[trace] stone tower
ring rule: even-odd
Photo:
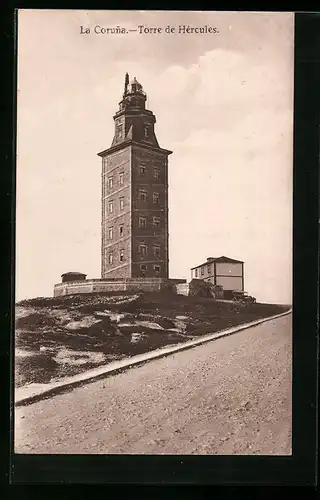
[[[133,278],[154,277],[168,279],[168,157],[172,152],[159,146],[154,129],[156,118],[152,111],[145,108],[147,98],[142,86],[135,78],[129,83],[129,77],[126,73],[123,97],[119,105],[119,111],[113,116],[115,129],[111,147],[97,154],[102,158],[102,231],[101,254],[101,278]]]

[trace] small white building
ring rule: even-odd
[[[206,281],[209,281],[215,285],[222,286],[224,291],[244,291],[244,262],[224,256],[215,258],[211,256],[207,258],[206,262],[191,268],[191,279],[202,279]]]

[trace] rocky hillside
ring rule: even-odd
[[[153,350],[171,344],[178,344],[207,333],[212,333],[226,328],[283,312],[289,308],[284,306],[261,304],[244,305],[215,301],[211,299],[183,296],[167,293],[149,293],[133,294],[98,294],[78,295],[52,298],[38,298],[22,301],[16,305],[16,336],[15,341],[16,355],[15,360],[16,388],[31,383],[47,383],[65,376],[73,375],[114,360]]]

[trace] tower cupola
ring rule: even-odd
[[[140,94],[144,96],[145,96],[145,93],[141,84],[137,81],[136,77],[135,76],[131,82],[130,81],[129,87],[127,92],[128,96],[130,94]]]
[[[123,97],[122,101],[119,104],[119,111],[130,109],[135,110],[145,110],[145,105],[147,98],[146,94],[143,89],[143,86],[139,83],[135,77],[129,82],[129,76],[126,72],[125,79],[125,83]]]

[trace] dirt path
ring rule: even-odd
[[[17,453],[95,453],[160,454],[291,454],[291,314],[216,341],[151,362],[118,375],[78,388],[71,392],[15,410],[16,421],[15,440]]]

